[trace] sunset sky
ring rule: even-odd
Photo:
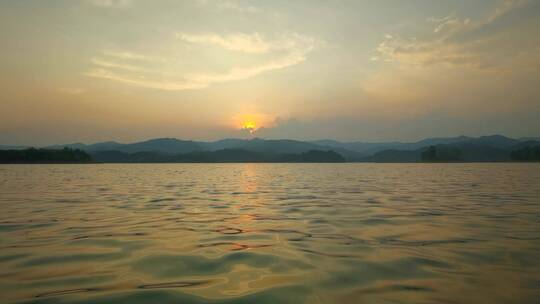
[[[511,137],[540,136],[540,0],[495,1],[418,1],[313,1],[274,0],[270,1],[198,0],[168,1],[120,0],[34,0],[2,0],[0,6],[0,144],[48,144],[78,142],[89,143],[110,140],[129,142],[158,137],[205,140],[228,137],[249,138],[334,139],[352,141],[410,141],[432,136],[504,134]]]

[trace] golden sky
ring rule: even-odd
[[[131,0],[68,0],[0,1],[0,144],[47,144],[114,140],[128,142],[157,137],[208,140],[231,137],[359,140],[363,141],[414,140],[430,136],[485,135],[498,133],[513,137],[540,136],[540,0],[473,1],[356,1],[277,0],[269,1],[212,0],[157,1]]]

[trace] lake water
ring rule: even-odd
[[[540,164],[133,164],[127,165],[98,164],[90,165],[0,165],[0,303],[410,303],[540,303]]]

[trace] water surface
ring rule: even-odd
[[[0,303],[537,303],[540,296],[540,164],[147,164],[115,165],[0,165]]]

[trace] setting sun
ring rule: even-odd
[[[252,134],[256,131],[257,127],[256,123],[252,121],[246,121],[242,123],[242,127],[241,128],[242,130],[246,130],[250,132]]]
[[[239,130],[245,132],[249,132],[249,134],[253,134],[259,130],[264,128],[273,127],[274,125],[275,117],[266,114],[260,113],[245,113],[236,115],[231,118],[231,125],[234,129]]]

